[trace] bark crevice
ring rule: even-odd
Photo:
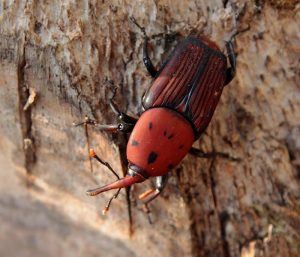
[[[24,110],[24,107],[26,104],[30,95],[30,91],[28,86],[26,83],[26,50],[25,37],[19,45],[19,51],[17,67],[18,94],[19,100],[19,116],[23,142],[22,141],[24,156],[25,158],[24,167],[29,178],[32,173],[32,169],[36,161],[36,155],[34,143],[34,138],[32,134],[32,111],[30,106]],[[30,184],[30,180],[28,178],[28,184]]]

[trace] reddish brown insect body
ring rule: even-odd
[[[119,113],[122,121],[121,125],[131,127],[123,132],[132,132],[127,146],[128,170],[126,177],[103,187],[88,192],[91,196],[112,189],[126,187],[136,183],[141,182],[150,177],[158,177],[156,185],[157,192],[150,200],[156,197],[161,191],[166,181],[164,177],[169,170],[178,165],[191,148],[193,143],[207,127],[212,117],[224,87],[233,77],[235,70],[235,58],[231,42],[227,42],[226,46],[229,56],[231,67],[227,69],[227,59],[215,43],[203,37],[189,36],[177,46],[157,73],[144,49],[144,62],[148,70],[155,79],[143,98],[142,102],[144,111],[138,121],[122,113]]]

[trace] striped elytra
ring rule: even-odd
[[[147,91],[143,99],[143,106],[145,110],[155,107],[166,107],[174,110],[182,114],[187,120],[191,122],[197,137],[201,134],[208,125],[212,117],[222,92],[225,85],[227,62],[225,55],[219,49],[215,43],[206,38],[201,38],[193,36],[189,36],[177,46],[168,58],[156,77],[151,86]]]

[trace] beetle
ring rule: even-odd
[[[103,161],[91,148],[90,156],[95,158],[113,172],[116,177],[117,181],[95,189],[88,190],[87,195],[94,196],[111,189],[118,189],[117,193],[110,199],[102,213],[107,213],[112,200],[117,197],[121,188],[128,187],[136,183],[140,183],[151,177],[155,177],[155,189],[148,190],[139,197],[143,199],[149,197],[145,204],[147,204],[154,199],[161,193],[167,182],[168,172],[179,164],[190,151],[202,157],[207,157],[212,154],[206,154],[192,147],[192,145],[206,129],[210,122],[220,98],[223,89],[234,77],[236,70],[236,57],[232,42],[237,32],[225,44],[227,56],[222,52],[217,44],[206,37],[197,35],[190,35],[177,45],[159,70],[155,69],[149,57],[147,48],[148,38],[144,29],[133,18],[132,21],[141,29],[144,34],[143,61],[153,80],[151,85],[142,98],[142,115],[137,119],[122,112],[121,113],[111,97],[110,106],[119,119],[119,124],[101,125],[94,121],[87,118],[84,123],[95,125],[101,130],[109,132],[116,132],[131,133],[128,142],[126,151],[128,162],[128,168],[127,175],[121,179],[108,163]],[[227,68],[227,57],[230,64]]]

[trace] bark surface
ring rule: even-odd
[[[0,6],[0,184],[0,256],[138,256],[251,257],[266,256],[295,257],[300,255],[300,29],[300,6],[298,1],[201,1],[164,0],[154,1],[66,1],[1,1]],[[151,56],[157,68],[178,42],[192,32],[200,32],[217,42],[224,50],[224,42],[233,33],[250,25],[250,29],[238,35],[235,42],[238,61],[236,78],[224,91],[212,121],[204,135],[193,145],[207,152],[214,151],[223,152],[240,160],[219,157],[208,159],[187,156],[179,167],[175,168],[163,195],[150,205],[153,224],[149,224],[137,195],[151,187],[151,181],[132,187],[129,194],[124,189],[105,217],[100,212],[114,192],[108,192],[93,199],[85,195],[86,190],[112,181],[116,178],[104,167],[93,161],[91,166],[88,156],[88,144],[121,175],[125,172],[124,161],[126,135],[109,135],[89,127],[87,137],[84,127],[73,127],[72,122],[82,121],[86,115],[106,125],[117,121],[108,105],[114,87],[104,80],[112,80],[117,87],[116,102],[123,112],[136,114],[140,112],[141,97],[151,81],[142,63],[143,34],[128,18],[133,15],[150,37]],[[128,201],[131,205],[132,222],[128,214]]]

